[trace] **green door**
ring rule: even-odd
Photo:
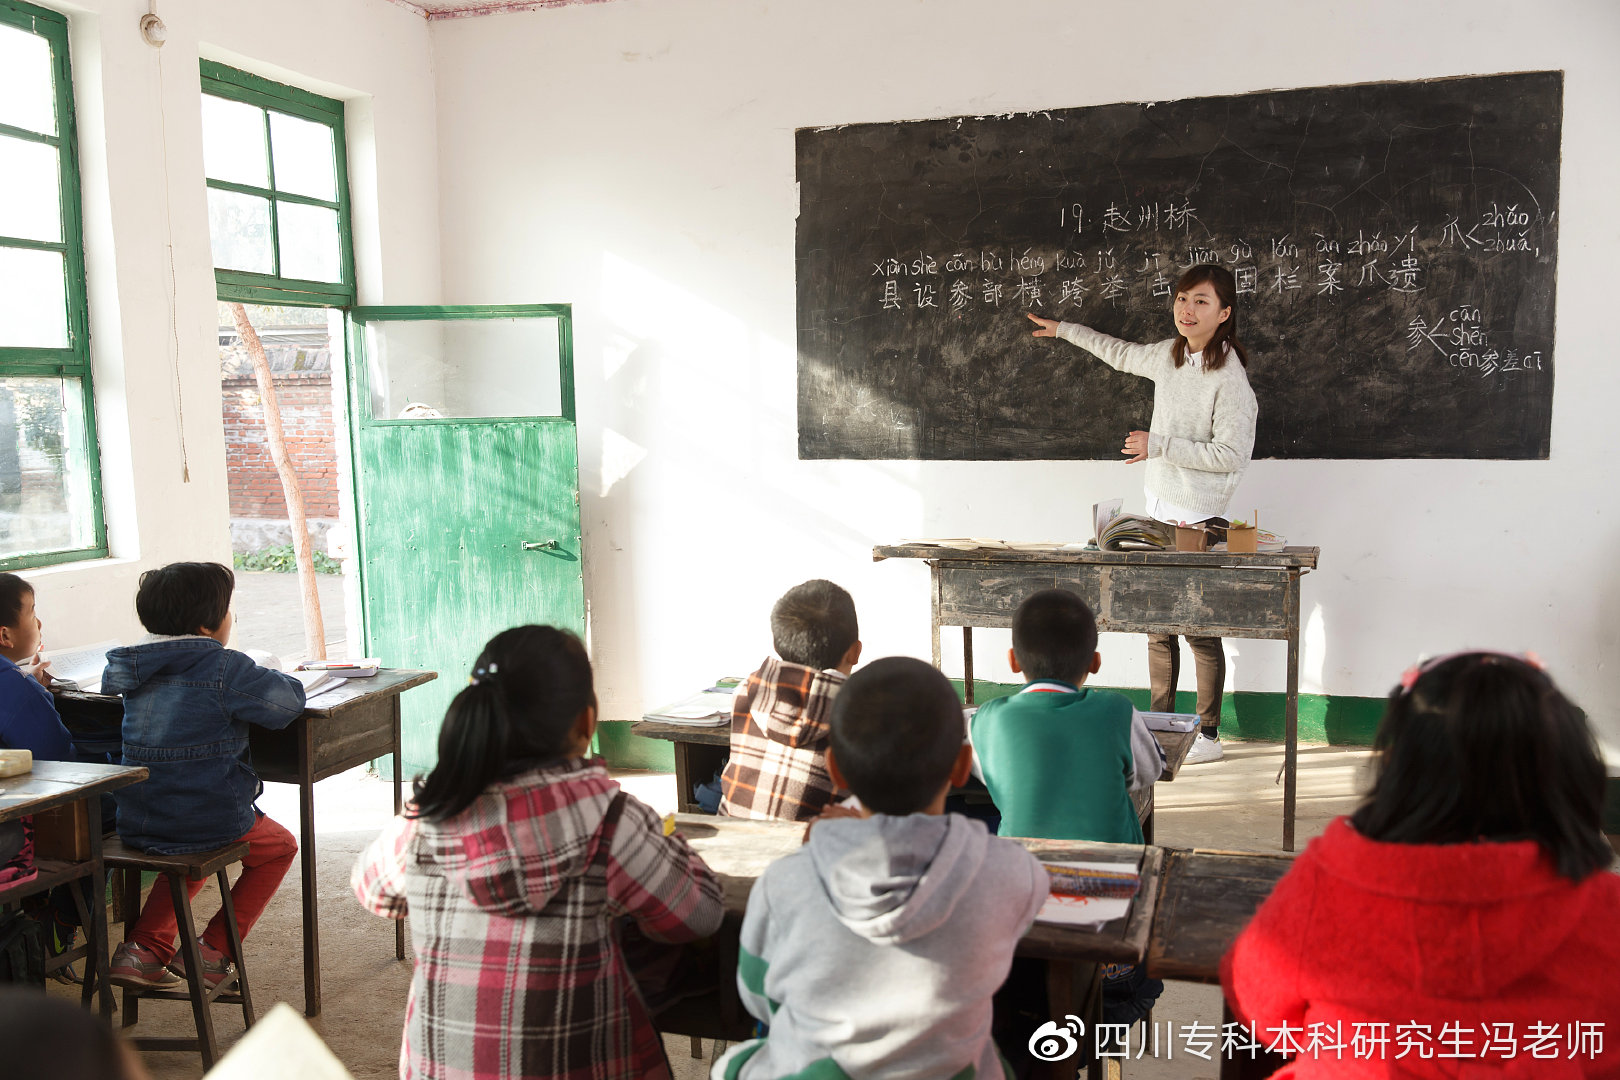
[[[406,776],[431,768],[436,760],[438,731],[448,702],[461,690],[484,643],[499,630],[526,623],[547,623],[584,635],[570,306],[355,308],[350,316],[352,451],[358,508],[359,577],[366,653],[392,666],[435,670],[441,678],[402,696],[402,754]]]

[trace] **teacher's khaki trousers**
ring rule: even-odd
[[[1194,654],[1197,691],[1197,712],[1201,725],[1217,729],[1220,721],[1222,695],[1224,690],[1225,662],[1221,639],[1217,637],[1188,637],[1184,639]],[[1148,637],[1148,654],[1151,696],[1150,709],[1156,712],[1174,712],[1180,662],[1180,652],[1177,635],[1151,633]]]

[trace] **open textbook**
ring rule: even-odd
[[[50,663],[48,670],[55,686],[68,691],[98,692],[105,667],[107,652],[121,644],[118,640],[110,640],[69,649],[48,651],[42,654],[42,658]]]
[[[1099,549],[1115,551],[1140,550],[1163,550],[1174,546],[1174,526],[1143,515],[1126,514],[1122,512],[1123,499],[1113,499],[1093,505],[1095,541]]]

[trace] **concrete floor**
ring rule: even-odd
[[[391,808],[390,785],[360,769],[320,783],[316,792],[324,1013],[311,1024],[356,1078],[395,1077],[411,965],[393,959],[392,925],[362,911],[348,890],[349,871],[360,850],[386,822]],[[1274,781],[1283,755],[1280,745],[1228,742],[1226,761],[1186,767],[1174,782],[1156,788],[1158,842],[1165,845],[1276,852],[1281,844],[1281,786]],[[249,971],[260,1015],[278,1000],[301,1008],[300,885],[295,866],[247,943]],[[1298,825],[1299,846],[1320,833],[1333,817],[1353,809],[1369,756],[1366,750],[1312,746],[1300,748]],[[1171,982],[1154,1014],[1163,1037],[1194,1021],[1218,1025],[1222,1014],[1216,987]],[[1126,1068],[1131,1077],[1216,1077],[1217,1065],[1178,1055],[1170,1059],[1147,1056]],[[189,1034],[189,1007],[177,1002],[144,1002],[137,1034]],[[675,809],[674,778],[667,774],[627,773],[620,778],[624,787],[662,813]],[[155,1080],[203,1075],[195,1054],[147,1052],[142,1057]],[[689,1040],[671,1037],[667,1042],[676,1080],[703,1078],[716,1047],[705,1041],[701,1061],[690,1058]],[[260,806],[291,828],[297,820],[295,788],[270,784]],[[241,1014],[216,1005],[214,1016],[220,1042],[227,1047],[242,1035]],[[198,897],[199,911],[210,912],[218,905],[211,888]],[[52,984],[51,993],[76,996],[77,989]]]

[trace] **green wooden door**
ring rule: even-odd
[[[434,669],[441,678],[402,696],[402,752],[406,776],[428,769],[436,762],[438,732],[447,704],[460,691],[483,644],[501,629],[525,623],[548,623],[584,635],[584,616],[571,348],[571,317],[569,306],[356,308],[350,314],[352,450],[358,507],[360,583],[366,653],[390,666]]]

